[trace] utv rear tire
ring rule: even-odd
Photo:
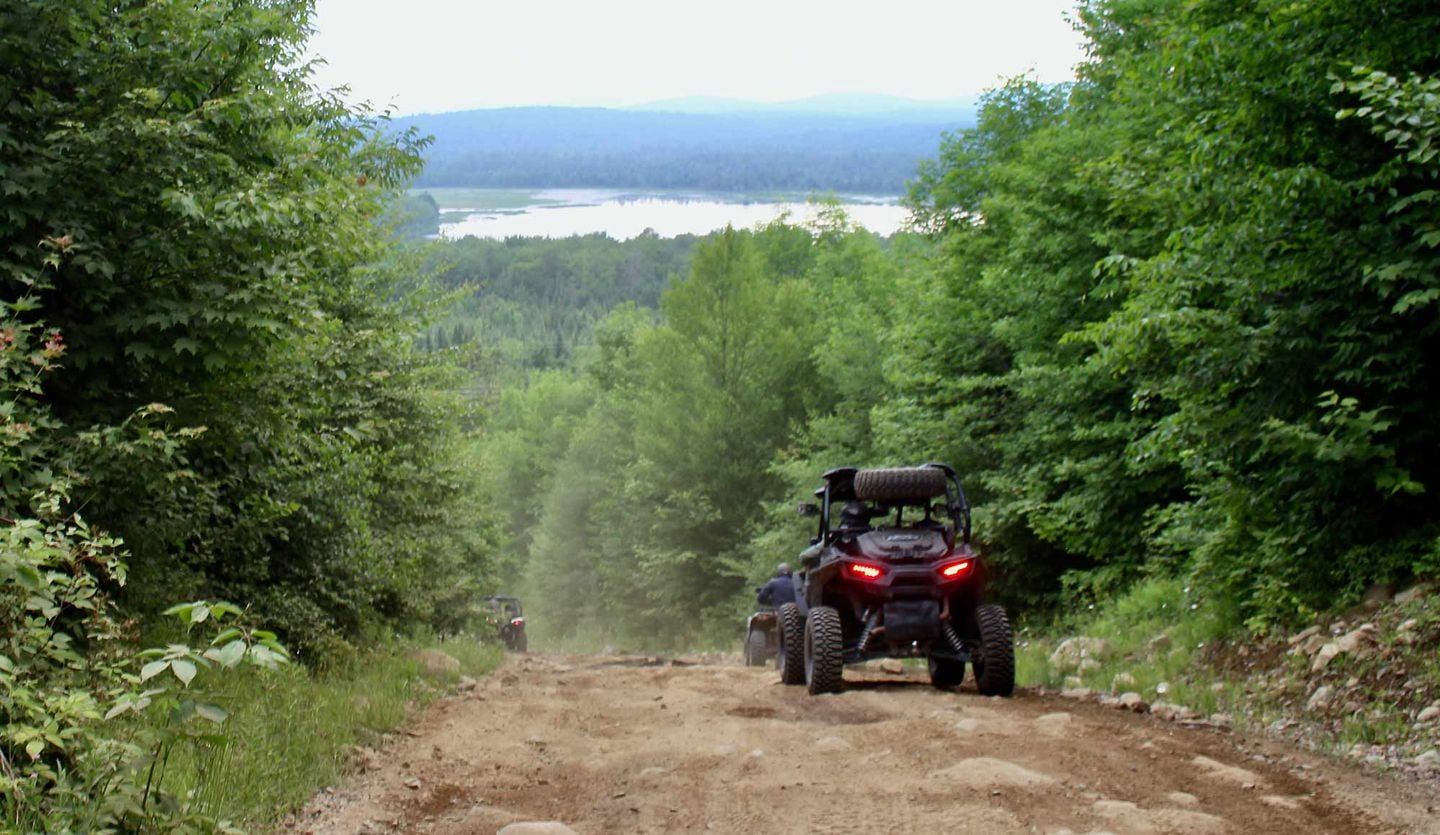
[[[745,666],[763,666],[766,660],[767,640],[762,630],[752,628],[747,634],[744,652]]]
[[[805,684],[804,643],[805,621],[795,603],[785,603],[778,610],[780,635],[777,667],[781,674],[782,683],[789,685]]]
[[[843,657],[841,620],[837,611],[829,606],[818,606],[810,609],[805,628],[805,677],[809,693],[813,695],[841,692],[843,681]]]
[[[854,477],[854,490],[856,498],[861,500],[900,501],[931,498],[945,495],[947,483],[945,474],[941,469],[930,467],[912,467],[908,468],[888,468],[859,470]]]
[[[1003,608],[995,605],[983,605],[976,608],[975,617],[980,637],[980,645],[972,661],[978,690],[983,695],[1012,696],[1014,688],[1015,668],[1013,638],[1008,618]]]
[[[957,687],[963,682],[965,669],[964,662],[954,659],[930,657],[928,663],[930,677],[933,686],[944,689]]]

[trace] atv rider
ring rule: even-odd
[[[791,568],[788,563],[780,563],[777,567],[776,575],[763,586],[757,590],[757,601],[761,604],[778,608],[786,603],[796,603],[796,596]]]

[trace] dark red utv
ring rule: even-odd
[[[1011,629],[1004,608],[984,602],[985,564],[970,544],[970,511],[956,473],[946,464],[932,463],[916,467],[877,469],[837,468],[824,474],[824,485],[815,492],[821,503],[800,505],[802,515],[818,517],[818,533],[800,557],[800,570],[796,573],[797,603],[781,606],[778,664],[784,684],[806,684],[811,694],[840,691],[843,666],[882,657],[927,659],[932,682],[939,688],[960,686],[969,663],[980,694],[1010,696],[1014,688],[1014,653]]]

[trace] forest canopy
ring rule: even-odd
[[[304,2],[111,4],[10,2],[3,5],[0,147],[0,267],[4,272],[8,390],[0,515],[18,521],[55,506],[124,541],[129,577],[121,593],[130,610],[143,613],[204,595],[238,600],[256,608],[300,648],[344,647],[388,623],[441,622],[483,588],[486,558],[476,527],[452,524],[467,496],[456,416],[465,404],[451,395],[446,369],[413,347],[425,294],[377,219],[418,172],[423,141],[310,86],[302,55],[310,5]]]

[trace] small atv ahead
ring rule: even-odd
[[[809,548],[802,552],[796,581],[798,602],[782,605],[778,612],[780,628],[777,662],[784,684],[806,684],[811,694],[840,691],[843,667],[876,658],[927,658],[932,684],[945,689],[960,686],[968,663],[980,694],[1010,696],[1014,688],[1014,649],[1010,625],[1004,608],[984,602],[985,565],[970,545],[970,511],[958,478],[949,465],[934,463],[915,467],[876,469],[838,468],[824,474],[824,485],[814,492],[821,503],[800,505],[801,515],[818,517],[818,531]]]
[[[766,608],[755,612],[746,621],[746,637],[744,645],[744,658],[746,666],[762,666],[778,654],[779,648],[778,615],[774,608]]]
[[[485,598],[486,618],[488,623],[496,629],[496,635],[508,650],[518,652],[526,652],[528,644],[521,601],[516,597],[493,596]]]

